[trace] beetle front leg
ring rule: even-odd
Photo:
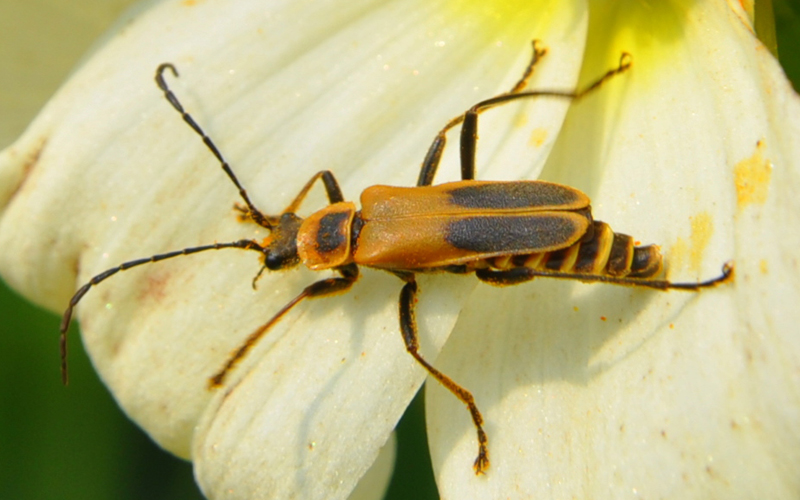
[[[338,203],[344,201],[343,194],[332,172],[325,170],[317,173],[311,178],[301,190],[292,202],[282,213],[296,213],[297,209],[304,199],[316,180],[321,179],[325,188],[328,199],[330,204]]]
[[[399,307],[400,327],[407,352],[439,382],[467,406],[477,431],[477,435],[479,447],[478,455],[473,466],[476,474],[483,474],[489,466],[488,449],[488,439],[482,426],[483,418],[475,403],[472,393],[465,389],[434,367],[423,358],[419,352],[419,346],[417,326],[415,316],[415,305],[418,288],[414,275],[409,273],[397,274],[406,281],[400,295]]]
[[[315,282],[308,286],[298,295],[281,308],[270,320],[255,330],[244,342],[228,359],[222,369],[209,379],[209,389],[213,389],[222,385],[227,375],[261,338],[295,306],[304,299],[324,297],[342,293],[350,289],[359,276],[358,267],[354,264],[350,264],[337,269],[341,277],[328,278]]]
[[[318,172],[309,180],[295,197],[293,201],[283,210],[282,214],[289,213],[295,213],[307,195],[313,185],[317,180],[321,179],[325,188],[329,203],[332,204],[344,201],[343,194],[332,172],[326,170]],[[243,222],[252,220],[257,223],[259,216],[262,220],[266,220],[273,226],[278,226],[281,216],[254,215],[250,208],[246,206],[236,203],[233,208],[239,213],[238,218]]]

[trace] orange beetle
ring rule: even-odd
[[[589,197],[574,188],[544,181],[474,181],[478,113],[509,101],[543,96],[576,99],[599,87],[604,81],[630,68],[630,56],[623,53],[618,66],[581,91],[524,91],[536,62],[547,52],[534,43],[533,57],[521,79],[509,92],[480,102],[449,122],[435,138],[424,160],[416,187],[369,186],[362,194],[360,211],[353,202],[346,202],[335,178],[330,171],[319,172],[310,179],[288,207],[278,216],[266,215],[256,208],[214,143],[184,109],[163,78],[167,68],[177,75],[174,65],[166,63],[158,67],[155,80],[169,102],[207,145],[237,189],[246,206],[236,206],[242,217],[270,230],[270,236],[262,242],[248,239],[188,248],[127,262],[99,274],[77,290],[63,316],[61,328],[62,379],[67,384],[66,337],[73,309],[90,288],[120,271],[153,262],[209,250],[236,248],[260,252],[263,265],[252,285],[264,270],[281,270],[303,264],[313,270],[333,270],[340,275],[313,282],[247,338],[208,382],[211,388],[223,385],[226,375],[271,326],[303,299],[327,296],[348,290],[359,277],[359,266],[381,269],[399,276],[405,283],[400,294],[399,309],[400,327],[407,351],[432,375],[467,406],[477,431],[479,450],[473,467],[478,475],[489,467],[487,436],[482,428],[483,419],[471,393],[427,362],[418,352],[418,337],[414,311],[417,286],[414,274],[432,272],[474,273],[480,280],[495,285],[517,284],[540,276],[661,289],[697,290],[722,283],[732,277],[733,267],[726,263],[720,276],[703,282],[675,283],[655,278],[661,271],[664,263],[657,245],[635,246],[630,236],[614,233],[607,224],[592,219]],[[461,181],[432,185],[446,142],[446,132],[461,123]],[[323,182],[330,204],[303,220],[295,213],[316,180]]]

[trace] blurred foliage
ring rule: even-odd
[[[70,347],[70,366],[72,382],[66,389],[60,382],[57,334],[59,320],[54,314],[40,310],[22,299],[0,282],[0,438],[0,498],[26,500],[151,499],[155,500],[203,498],[193,481],[190,464],[180,460],[161,450],[138,428],[123,415],[95,373],[76,336]]]
[[[183,499],[202,498],[192,478],[191,465],[164,452],[124,416],[95,374],[85,354],[73,336],[70,361],[73,382],[68,389],[61,386],[58,370],[57,317],[31,305],[10,291],[0,282],[0,441],[0,498],[21,500],[76,499]],[[412,498],[424,500],[437,498],[425,437],[422,398],[418,396],[398,427],[398,464],[387,498],[393,500]],[[774,0],[775,32],[780,60],[796,89],[800,81],[800,0]]]
[[[774,0],[773,4],[775,16],[775,27],[779,59],[789,79],[796,90],[800,89],[800,0]]]

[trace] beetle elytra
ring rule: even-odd
[[[73,310],[90,288],[123,270],[179,256],[231,247],[258,252],[262,266],[254,281],[266,270],[274,271],[304,265],[313,270],[329,270],[338,274],[312,283],[250,335],[209,380],[210,389],[223,385],[229,373],[275,323],[304,299],[323,297],[349,290],[359,277],[359,265],[391,272],[403,281],[399,302],[400,331],[407,351],[425,370],[467,406],[477,433],[478,453],[473,466],[477,475],[485,472],[489,465],[488,444],[481,414],[471,393],[431,365],[420,353],[414,307],[418,290],[415,274],[434,272],[474,273],[479,280],[495,285],[513,285],[541,277],[546,277],[652,288],[696,291],[725,282],[733,276],[732,264],[725,264],[720,276],[702,282],[676,283],[657,278],[664,264],[657,245],[637,246],[630,236],[614,233],[607,224],[592,219],[589,197],[575,188],[542,181],[474,181],[478,117],[481,112],[511,101],[540,97],[577,100],[630,67],[631,55],[623,54],[617,66],[580,91],[525,90],[535,65],[547,52],[534,41],[533,56],[521,79],[510,91],[478,103],[446,124],[435,138],[424,158],[416,187],[369,186],[361,195],[361,208],[346,200],[332,172],[322,171],[314,175],[280,215],[268,215],[258,210],[218,148],[187,112],[167,84],[163,74],[168,70],[178,77],[177,69],[168,62],[157,67],[156,82],[170,104],[202,139],[238,191],[244,205],[237,206],[241,218],[265,228],[271,233],[264,241],[244,240],[193,247],[126,262],[95,276],[77,290],[65,311],[60,329],[63,382],[67,384],[67,333]],[[461,181],[432,185],[445,147],[447,132],[460,124]],[[295,212],[316,181],[322,182],[330,204],[302,220]]]

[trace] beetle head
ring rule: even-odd
[[[274,225],[271,230],[271,234],[263,241],[264,253],[263,258],[265,267],[270,270],[277,270],[290,268],[299,264],[300,260],[298,255],[296,242],[298,232],[302,222],[302,219],[293,213],[288,212],[281,215],[277,225]]]

